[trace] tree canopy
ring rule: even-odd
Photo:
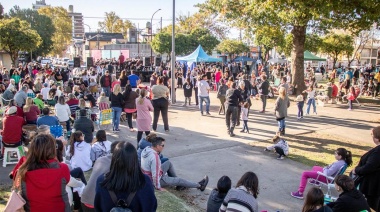
[[[219,52],[229,54],[230,57],[230,59],[233,54],[238,54],[246,52],[249,52],[249,47],[242,42],[243,41],[227,39],[225,40],[223,40],[218,44],[217,49]]]
[[[8,19],[0,19],[0,48],[2,49],[10,55],[13,64],[16,65],[18,57],[19,51],[27,51],[29,52],[34,50],[41,44],[42,40],[38,33],[30,27],[30,25],[25,21],[21,20],[17,18],[12,18]]]
[[[326,2],[325,0],[294,0],[290,1],[286,0],[241,0],[237,1],[223,0],[207,0],[205,3],[198,5],[202,11],[220,16],[224,20],[231,24],[230,25],[245,29],[253,32],[265,26],[290,29],[291,34],[293,35],[292,52],[292,75],[293,73],[292,84],[295,86],[297,95],[305,88],[304,77],[304,64],[303,53],[305,49],[306,33],[308,27],[311,33],[327,32],[330,28],[345,28],[353,32],[359,32],[370,27],[374,21],[380,20],[380,2],[377,0],[355,0],[348,2],[345,0],[338,0]]]
[[[339,56],[352,55],[352,54],[354,50],[353,42],[353,38],[349,35],[337,34],[333,33],[335,34],[329,34],[323,38],[321,47],[321,51],[329,55],[333,60],[333,65],[334,69]]]
[[[48,6],[50,7],[43,7],[38,10],[39,15],[44,15],[48,17],[52,20],[55,30],[54,34],[52,38],[53,43],[53,47],[50,53],[54,55],[60,55],[66,50],[68,45],[71,43],[72,37],[72,20],[68,13],[66,9],[62,7],[54,7]]]
[[[42,42],[40,46],[33,51],[34,59],[38,56],[44,56],[48,54],[53,48],[53,40],[52,40],[55,30],[52,20],[48,17],[44,15],[40,15],[36,10],[28,9],[22,9],[21,10],[19,6],[14,6],[9,12],[6,16],[18,18],[25,21],[29,23],[32,29],[36,31],[40,36],[42,40]]]
[[[102,31],[112,33],[122,33],[125,37],[128,29],[134,27],[134,25],[129,20],[125,20],[123,21],[115,12],[111,11],[112,12],[105,12],[105,17],[103,21],[98,22],[98,25]]]

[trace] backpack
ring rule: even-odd
[[[110,211],[111,212],[132,212],[132,211],[129,207],[136,193],[137,192],[131,192],[128,196],[127,201],[126,201],[123,199],[117,199],[117,197],[114,191],[110,191],[110,190],[108,191],[111,197],[111,198],[115,205]]]

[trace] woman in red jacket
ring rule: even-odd
[[[35,137],[31,143],[26,161],[21,165],[15,178],[16,183],[21,182],[22,195],[26,202],[24,209],[27,211],[63,211],[67,212],[71,211],[68,200],[68,196],[65,188],[70,179],[70,173],[67,165],[59,162],[56,158],[56,143],[54,138],[51,135],[41,134]]]

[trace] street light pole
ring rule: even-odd
[[[87,26],[89,28],[89,32],[91,32],[91,28],[88,24],[84,24],[83,22],[83,25]]]
[[[172,104],[175,104],[176,100],[175,85],[175,77],[174,73],[175,67],[175,0],[173,0],[173,6],[172,23],[172,44],[171,61],[171,98]]]
[[[153,66],[153,60],[152,56],[153,58],[152,54],[153,56],[152,46],[153,30],[152,26],[154,25],[152,23],[154,15],[159,11],[162,9],[159,9],[153,13],[150,24],[151,34],[151,40],[150,44],[151,50],[150,61],[152,68]]]

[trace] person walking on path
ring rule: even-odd
[[[132,123],[133,113],[136,113],[136,99],[137,99],[139,95],[134,91],[132,89],[131,85],[127,85],[125,88],[125,91],[123,92],[124,104],[124,112],[126,113],[128,125],[131,132],[135,131]]]
[[[269,83],[266,75],[262,74],[261,77],[261,83],[257,86],[259,90],[259,94],[262,102],[262,111],[261,109],[260,113],[264,113],[265,111],[267,99],[267,97],[269,93]]]
[[[285,135],[285,119],[287,115],[287,110],[290,105],[290,102],[286,94],[285,88],[283,87],[281,87],[279,91],[279,95],[275,103],[275,113],[276,119],[278,123],[279,129],[278,133],[280,133],[280,135]]]
[[[205,75],[202,75],[201,80],[197,82],[198,90],[199,108],[202,116],[203,114],[203,102],[207,103],[206,104],[206,113],[207,115],[211,115],[209,112],[210,105],[210,101],[209,94],[210,88],[209,83],[205,80],[207,80],[207,75],[203,74]]]
[[[221,115],[221,112],[222,110],[223,112],[222,116],[226,114],[225,101],[226,103],[226,93],[228,89],[228,87],[225,83],[225,81],[226,80],[222,79],[218,82],[220,83],[218,90],[217,97],[220,101],[219,115]]]
[[[309,115],[311,105],[313,105],[313,109],[314,113],[315,114],[317,115],[316,107],[315,96],[315,89],[314,91],[313,86],[309,86],[309,88],[302,93],[307,93],[307,108],[306,115]]]
[[[158,120],[160,113],[162,114],[162,118],[164,123],[164,127],[165,131],[169,132],[168,115],[168,108],[169,104],[168,100],[169,94],[169,89],[163,84],[165,79],[161,76],[159,76],[157,81],[157,85],[154,85],[152,88],[153,97],[152,104],[154,108],[154,115],[152,128],[155,132],[157,130],[157,126]]]
[[[191,82],[190,83],[190,78],[186,78],[186,81],[183,86],[184,94],[185,98],[185,102],[183,106],[186,106],[187,102],[188,102],[189,107],[191,105],[191,101],[193,86]]]
[[[138,145],[140,140],[144,131],[146,136],[150,134],[150,127],[152,122],[152,118],[150,112],[154,110],[153,106],[150,100],[146,98],[147,91],[145,89],[141,89],[143,90],[140,90],[140,95],[138,99],[136,99],[136,103],[137,115],[136,122],[138,131],[137,136],[137,147]]]
[[[119,127],[120,119],[121,114],[124,103],[124,98],[122,94],[121,93],[121,89],[119,84],[116,84],[109,98],[109,99],[111,102],[111,106],[113,114],[113,122],[112,120],[113,126],[113,130],[114,132],[118,132],[120,131]]]
[[[233,132],[237,122],[238,114],[238,106],[242,101],[243,103],[243,99],[240,92],[236,89],[236,82],[232,83],[231,88],[227,90],[226,95],[226,123],[228,134],[232,137],[236,135]]]

